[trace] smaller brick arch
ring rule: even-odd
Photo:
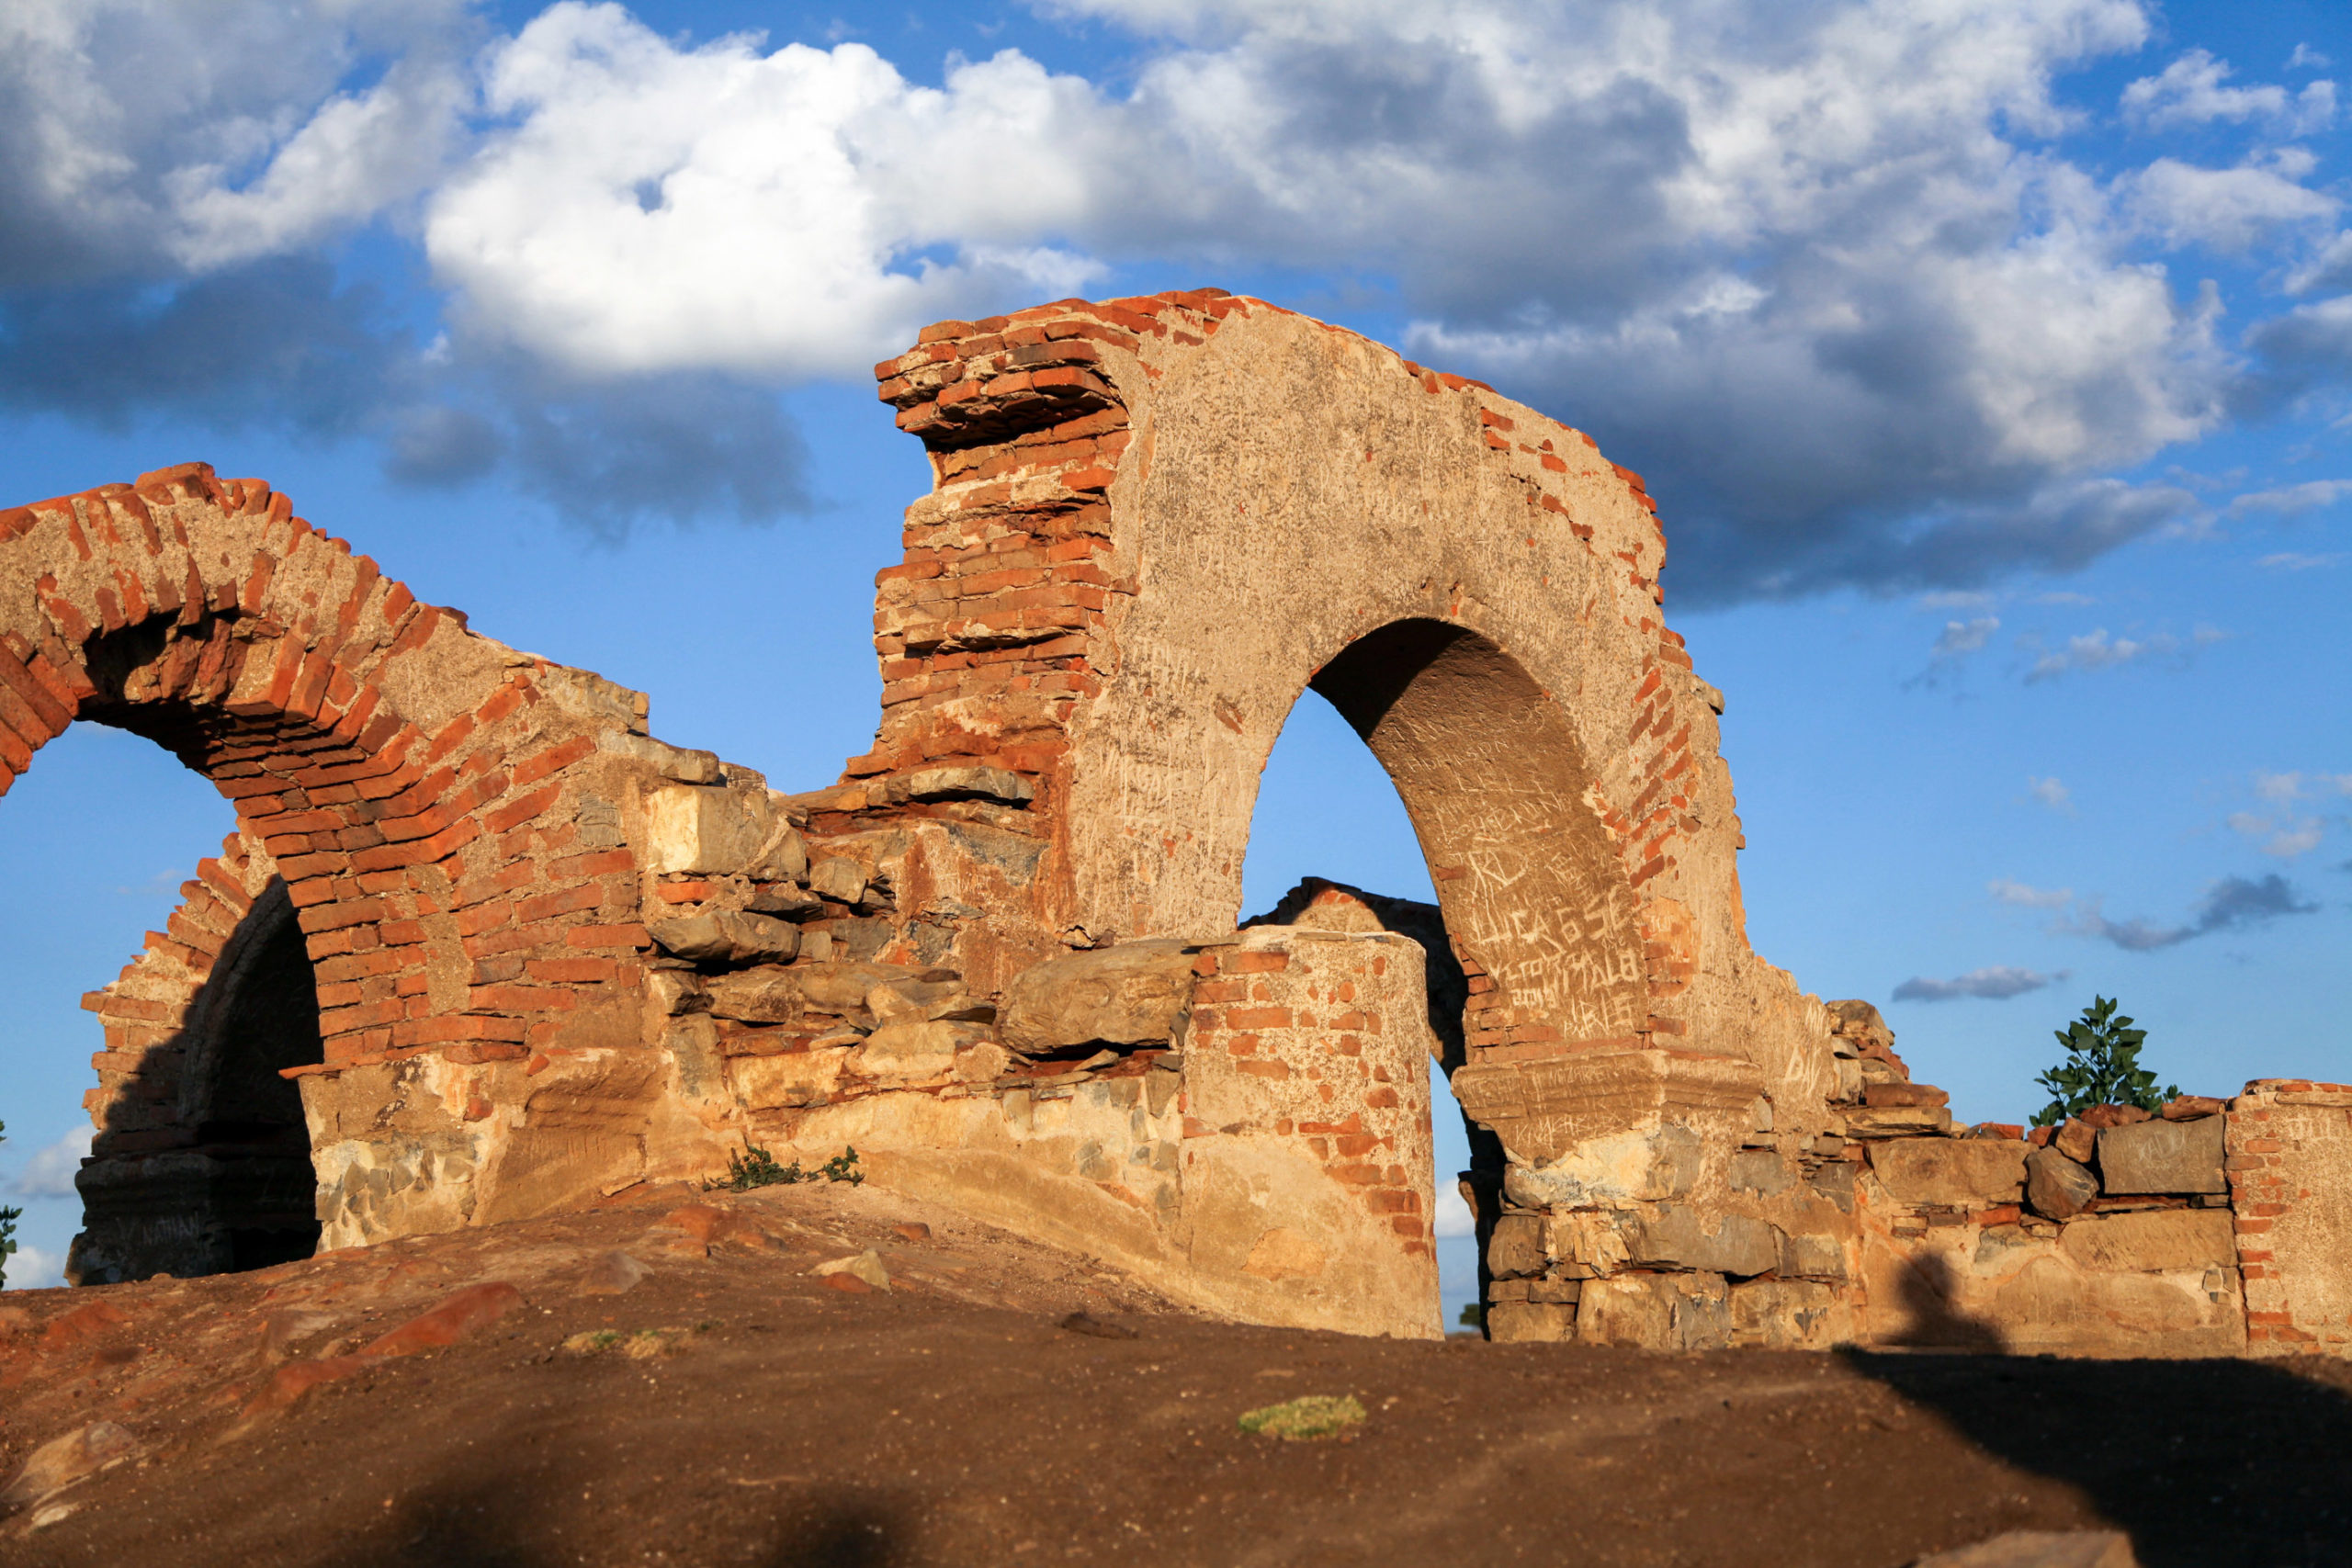
[[[647,784],[676,773],[715,780],[717,760],[661,746],[644,735],[645,699],[598,677],[484,639],[301,518],[268,485],[189,464],[0,513],[0,795],[72,721],[102,722],[152,739],[205,777],[235,807],[238,831],[138,960],[92,1002],[108,1031],[91,1107],[99,1130],[84,1179],[94,1227],[76,1257],[99,1273],[150,1272],[174,1246],[194,1259],[269,1249],[266,1231],[299,1232],[300,1206],[237,1199],[228,1208],[267,1224],[229,1224],[203,1190],[220,1187],[226,1132],[286,1126],[286,1096],[249,1083],[260,1062],[296,1048],[250,1023],[263,990],[296,1007],[303,1061],[280,1067],[321,1093],[311,1121],[370,1174],[371,1219],[354,1220],[353,1192],[332,1187],[320,1204],[343,1239],[464,1222],[476,1178],[503,1170],[509,1213],[569,1195],[514,1179],[528,1140],[465,1132],[468,1105],[521,1122],[525,1066],[576,1055],[641,1051],[642,886],[624,824]],[[396,1075],[360,1096],[380,1110],[407,1093],[425,1097],[384,1158],[440,1146],[437,1166],[388,1184],[367,1148],[368,1117],[330,1114],[337,1086],[360,1070]],[[305,959],[315,1003],[298,997],[291,952]],[[220,1114],[224,1091],[254,1114]],[[642,1101],[650,1074],[621,1075]]]

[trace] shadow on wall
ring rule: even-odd
[[[2352,1563],[2352,1369],[2332,1359],[2310,1358],[2292,1366],[2247,1360],[2079,1360],[1975,1354],[1908,1354],[1850,1350],[1846,1360],[2007,1464],[2075,1486],[2113,1524],[2130,1533],[2143,1568],[2325,1568]]]

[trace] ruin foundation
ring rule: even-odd
[[[1257,1323],[1437,1335],[1429,1058],[1442,1064],[1469,1127],[1487,1325],[1495,1338],[1669,1347],[1953,1344],[2106,1354],[2341,1351],[2352,1328],[2352,1089],[2278,1081],[2139,1121],[2111,1109],[2030,1143],[2012,1128],[1956,1128],[1866,1003],[1822,1003],[1748,950],[1735,863],[1741,837],[1710,687],[1661,617],[1664,536],[1642,479],[1535,410],[1264,302],[1199,291],[938,324],[876,378],[935,472],[877,586],[883,713],[875,742],[831,786],[801,793],[647,734],[645,697],[484,638],[294,514],[285,496],[193,463],[0,515],[0,789],[76,717],[128,728],[170,749],[236,804],[239,827],[117,982],[85,999],[104,1023],[77,1280],[206,1272],[550,1211],[652,1179],[708,1177],[748,1144],[814,1163],[854,1145],[874,1178],[1092,1255],[1203,1309]],[[1260,773],[1292,707],[1310,687],[1340,709],[1395,780],[1430,865],[1438,908],[1313,882],[1245,926],[1239,881]]]

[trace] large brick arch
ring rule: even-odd
[[[1475,381],[1429,371],[1378,344],[1258,301],[1206,291],[1102,304],[1075,301],[927,331],[916,350],[877,367],[884,397],[933,451],[936,488],[909,511],[905,562],[882,573],[877,622],[886,706],[874,751],[853,761],[820,827],[849,828],[920,814],[905,780],[951,764],[1001,770],[1024,781],[1026,826],[1046,842],[1024,907],[972,920],[965,952],[1015,966],[1041,950],[1232,930],[1259,774],[1291,708],[1309,684],[1337,704],[1395,777],[1415,821],[1461,957],[1477,977],[1461,1093],[1533,1164],[1666,1113],[1742,1126],[1767,1089],[1814,1115],[1836,1081],[1823,1014],[1748,950],[1734,860],[1741,833],[1716,739],[1718,705],[1660,612],[1665,539],[1640,477],[1605,460],[1589,438]],[[975,880],[927,864],[943,886]]]
[[[0,793],[74,720],[102,722],[153,739],[206,778],[235,807],[238,832],[121,980],[90,999],[108,1030],[91,1109],[100,1129],[84,1179],[94,1225],[83,1247],[95,1278],[165,1267],[173,1246],[220,1260],[229,1241],[189,1192],[221,1168],[220,1134],[255,1118],[212,1114],[224,1054],[261,1051],[245,1032],[220,1030],[245,971],[221,961],[300,943],[315,987],[315,1044],[287,1073],[303,1080],[317,1152],[335,1145],[342,1174],[320,1171],[330,1241],[459,1223],[472,1214],[478,1179],[507,1162],[507,1212],[563,1198],[563,1182],[526,1196],[501,1120],[524,1124],[526,1064],[640,1050],[641,876],[625,829],[644,786],[672,775],[715,779],[716,760],[663,747],[643,736],[644,699],[612,683],[471,634],[460,614],[424,604],[258,480],[223,479],[195,463],[0,513]],[[369,1134],[356,1111],[338,1131],[338,1099],[369,1073],[362,1100],[388,1124],[404,1096],[416,1101],[399,1132]],[[642,1102],[653,1092],[648,1070],[620,1098]]]

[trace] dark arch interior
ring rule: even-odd
[[[302,933],[284,882],[273,878],[223,948],[175,1036],[150,1052],[177,1054],[178,1124],[166,1147],[106,1156],[85,1167],[79,1182],[86,1213],[69,1272],[82,1283],[113,1282],[166,1272],[181,1278],[258,1268],[312,1256],[322,1230],[314,1213],[315,1179],[299,1089],[280,1070],[322,1060],[315,980]]]

